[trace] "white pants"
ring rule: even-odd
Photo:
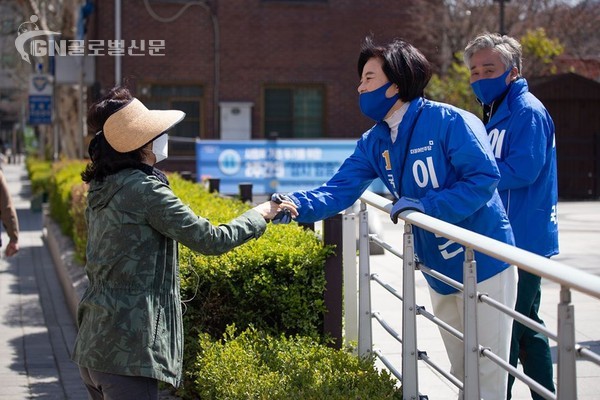
[[[478,341],[481,346],[488,348],[499,357],[508,362],[509,356],[513,318],[483,303],[478,303],[477,314],[478,321],[477,325]],[[490,297],[514,310],[516,300],[518,276],[516,266],[511,266],[502,272],[476,285],[479,293],[487,293]],[[505,400],[507,395],[508,373],[486,357],[480,357],[479,362],[480,394],[483,400]],[[464,334],[464,321],[462,292],[446,295],[441,295],[430,288],[430,293],[434,314],[448,324]],[[463,342],[441,328],[440,332],[451,364],[451,373],[460,380],[464,382],[464,367]],[[460,400],[463,395],[459,395]]]

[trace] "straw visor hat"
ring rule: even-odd
[[[177,124],[185,117],[185,112],[178,110],[150,110],[136,98],[132,100],[111,115],[106,121],[103,127],[104,134],[109,144],[118,152],[125,153],[139,149]]]

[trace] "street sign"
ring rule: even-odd
[[[33,74],[30,79],[29,92],[29,113],[28,124],[34,125],[52,124],[52,105],[53,91],[52,76],[48,74]]]

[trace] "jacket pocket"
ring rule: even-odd
[[[163,342],[166,338],[165,331],[166,331],[165,320],[165,314],[163,306],[159,306],[155,315],[152,322],[152,328],[151,337],[148,343],[148,347],[153,348],[162,348],[164,344]]]

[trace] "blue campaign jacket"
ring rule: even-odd
[[[329,181],[314,190],[293,192],[289,194],[298,207],[298,222],[313,222],[327,218],[351,206],[376,178],[380,178],[395,197],[405,196],[422,200],[426,214],[509,244],[515,244],[512,231],[496,188],[500,175],[486,136],[485,127],[475,115],[449,105],[418,98],[412,101],[399,127],[397,140],[392,144],[389,128],[385,122],[380,122],[362,135],[353,154],[344,162]],[[464,247],[414,226],[416,253],[420,262],[462,283]],[[491,277],[506,269],[509,265],[476,252],[478,282]],[[455,289],[425,274],[430,287],[442,294],[454,293]]]
[[[557,206],[558,197],[555,137],[555,127],[549,114],[541,102],[529,92],[526,80],[522,78],[511,84],[508,93],[486,126],[491,145],[501,174],[498,190],[512,226],[517,246],[524,249],[546,257],[558,254],[559,250],[558,241]]]

